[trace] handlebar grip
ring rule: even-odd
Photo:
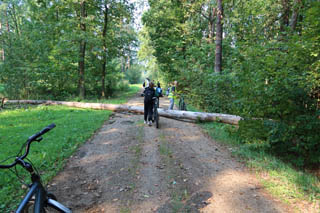
[[[33,141],[42,135],[49,131],[55,127],[57,126],[53,123],[49,125],[43,129],[39,132],[33,135],[28,138],[28,141]]]
[[[57,126],[53,123],[49,125],[39,132],[42,134],[40,135],[44,134],[52,129],[56,127]]]

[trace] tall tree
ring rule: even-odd
[[[82,100],[85,96],[85,62],[86,44],[87,44],[85,36],[86,29],[86,25],[85,20],[87,16],[86,5],[86,0],[82,0],[80,3],[80,7],[79,22],[80,29],[83,33],[83,35],[79,43],[79,60],[78,64],[79,74],[78,86],[79,92],[79,96]]]
[[[104,7],[104,12],[103,10],[104,18],[104,23],[102,35],[103,57],[102,55],[103,60],[102,63],[101,81],[101,97],[104,98],[105,98],[105,79],[106,73],[107,55],[107,50],[106,35],[108,24],[108,17],[109,9],[107,4],[105,2]]]
[[[294,0],[292,15],[290,21],[290,26],[293,31],[296,29],[298,19],[300,10],[302,6],[302,0]]]
[[[215,55],[215,72],[217,73],[221,73],[222,67],[222,51],[223,33],[223,25],[222,21],[223,17],[223,9],[222,0],[217,0],[217,10],[216,29],[216,38],[215,42],[216,46]]]
[[[3,40],[0,48],[0,60],[4,61],[4,55],[3,42],[4,42]],[[0,36],[2,33],[2,24],[0,19]]]

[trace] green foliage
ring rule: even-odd
[[[157,70],[167,83],[178,79],[178,92],[184,94],[186,101],[205,111],[211,112],[235,114],[242,116],[244,120],[240,122],[239,133],[242,142],[250,144],[254,141],[261,143],[266,151],[283,157],[286,161],[290,161],[297,166],[320,166],[320,141],[317,131],[320,127],[319,117],[320,111],[320,21],[319,17],[320,5],[319,1],[298,1],[290,2],[286,5],[287,1],[262,1],[258,0],[248,1],[224,1],[223,37],[223,72],[219,76],[213,72],[215,52],[214,35],[214,25],[215,19],[212,15],[212,10],[217,6],[215,1],[182,2],[170,1],[150,1],[150,10],[145,13],[143,17],[145,39],[143,45],[142,58],[152,59],[154,56],[159,69]]]
[[[81,1],[72,0],[43,2],[35,0],[11,1],[5,0],[0,3],[0,13],[4,14],[0,19],[2,28],[0,35],[0,55],[4,50],[4,60],[0,59],[0,83],[4,84],[8,97],[12,99],[58,99],[62,100],[79,94],[79,63],[82,59],[79,55],[79,42],[86,42],[86,53],[84,59],[85,68],[84,85],[88,96],[100,96],[102,92],[102,79],[104,76],[107,87],[105,92],[106,96],[112,96],[118,85],[111,82],[125,77],[120,72],[126,72],[125,66],[133,62],[126,59],[135,57],[136,33],[131,26],[133,5],[125,1],[102,2],[98,0],[87,1],[85,5],[86,17],[79,18]],[[104,3],[108,6],[108,21],[105,37],[103,31],[105,20],[104,14],[105,10]],[[86,30],[80,29],[80,21],[86,25]],[[106,67],[106,73],[102,73],[102,66]],[[113,69],[120,64],[123,69]]]
[[[87,102],[91,103],[91,102],[95,103],[99,103],[118,104],[122,104],[127,102],[132,96],[136,95],[139,90],[140,92],[141,86],[141,84],[137,84],[129,85],[127,88],[127,84],[124,84],[125,89],[124,89],[121,91],[117,91],[113,97],[106,99],[102,99],[91,97],[93,98],[81,100],[81,102]],[[75,101],[74,97],[73,99],[69,99],[69,101]]]
[[[0,84],[0,98],[3,97],[7,96],[6,95],[5,88],[3,84]]]
[[[241,108],[238,108],[240,114],[246,118],[250,118],[240,124],[240,132],[249,142],[253,139],[263,140],[267,141],[273,153],[276,153],[298,166],[308,166],[320,164],[319,152],[320,144],[319,135],[314,132],[320,128],[318,99],[317,97],[320,84],[319,80],[315,78],[311,80],[310,76],[318,76],[319,70],[313,69],[319,61],[319,56],[314,54],[315,49],[319,44],[318,35],[312,34],[316,39],[311,36],[308,28],[303,28],[301,32],[302,36],[293,36],[285,41],[265,41],[266,45],[258,47],[245,45],[242,52],[245,54],[245,61],[239,60],[233,65],[236,71],[237,87],[237,97],[241,97]],[[314,4],[312,9],[307,10],[307,15],[310,11],[319,10],[320,4]],[[307,20],[314,20],[319,18],[309,15]],[[257,122],[256,118],[263,119]],[[311,26],[306,21],[306,26]]]
[[[224,74],[222,75],[203,72],[204,73],[194,72],[185,72],[182,78],[178,79],[179,84],[178,89],[179,92],[187,94],[187,98],[193,105],[202,110],[210,112],[223,113],[232,113],[234,103],[233,102],[235,98],[233,92],[234,87],[232,74]],[[192,87],[189,86],[192,85]]]
[[[1,152],[0,157],[1,161],[13,155],[6,163],[10,163],[28,137],[40,130],[45,126],[51,123],[55,123],[57,127],[43,136],[44,140],[39,143],[34,142],[31,147],[31,150],[28,158],[31,160],[40,173],[45,184],[63,167],[65,161],[77,148],[81,144],[91,137],[93,133],[97,130],[108,117],[111,112],[72,108],[59,106],[47,107],[48,106],[31,107],[27,107],[15,110],[2,111],[0,118]],[[0,181],[1,189],[0,196],[2,212],[13,208],[20,202],[21,196],[26,191],[21,188],[21,184],[15,175],[8,170],[1,170]],[[30,178],[25,171],[18,167],[19,174],[23,177],[24,181],[28,183]]]
[[[132,66],[127,70],[126,74],[126,78],[129,82],[130,84],[134,84],[141,83],[142,81],[142,72],[141,72],[143,68],[141,68],[143,67],[138,65],[134,65]]]

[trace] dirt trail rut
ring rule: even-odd
[[[160,129],[143,125],[143,115],[121,114],[115,113],[102,127],[93,138],[81,147],[69,160],[63,171],[57,175],[48,188],[58,197],[61,202],[72,208],[74,212],[118,212],[122,213],[131,212],[137,213],[148,212],[168,213],[177,212],[291,212],[288,206],[282,204],[268,195],[254,176],[232,157],[227,149],[208,138],[196,124],[178,121],[164,118],[160,118]],[[137,96],[127,104],[144,106],[142,98]],[[169,104],[168,100],[164,98],[160,100],[160,107],[167,108]]]

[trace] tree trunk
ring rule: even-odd
[[[109,110],[119,112],[123,112],[123,111],[136,113],[143,114],[145,108],[137,106],[120,105],[112,104],[92,103],[72,102],[56,101],[34,100],[6,100],[5,103],[26,104],[36,104],[59,105],[63,105],[72,107],[83,108],[97,109],[104,110]],[[234,115],[215,113],[194,112],[175,110],[170,110],[159,108],[158,111],[159,115],[164,117],[176,119],[183,119],[195,121],[215,121],[235,125],[241,120],[241,117]]]
[[[301,0],[295,0],[294,3],[293,7],[293,11],[292,16],[290,22],[290,26],[292,31],[295,31],[296,27],[299,14],[299,11],[301,7],[301,2],[302,4]]]
[[[15,6],[13,2],[12,5],[12,11],[9,10],[9,14],[11,15],[13,23],[14,23],[16,30],[17,35],[20,35],[20,31],[17,17],[15,9]],[[9,23],[8,25],[8,32],[9,30]]]
[[[128,54],[126,63],[126,67],[125,71],[127,71],[129,68],[130,70],[131,62],[130,54]]]
[[[124,53],[125,54],[123,49],[123,56],[121,56],[121,72],[124,73],[125,71],[125,57]]]
[[[216,32],[216,38],[215,42],[216,46],[215,55],[215,72],[217,73],[221,73],[222,67],[222,42],[223,30],[222,25],[223,11],[222,0],[218,0],[217,2],[218,4],[217,13]]]
[[[215,31],[215,24],[216,8],[212,8],[212,12],[210,8],[209,19],[209,27],[208,25],[209,29],[209,35],[208,33],[210,43],[213,43],[214,39]]]
[[[109,10],[106,4],[105,3],[104,20],[104,26],[102,35],[103,47],[103,60],[102,64],[101,81],[101,97],[104,98],[105,98],[105,80],[106,72],[107,56],[107,52],[106,35],[108,23],[108,10]]]
[[[9,33],[10,31],[10,26],[9,22],[8,13],[9,12],[5,11],[6,21],[7,32]]]
[[[82,99],[84,99],[85,95],[85,81],[84,77],[85,69],[85,57],[86,43],[85,39],[81,39],[80,43],[79,52],[79,60],[78,64],[79,68],[79,81],[78,81],[79,97]],[[86,25],[83,20],[86,16],[86,8],[85,1],[82,1],[80,4],[80,27],[81,31],[85,32],[86,30]]]
[[[209,42],[213,47],[215,32],[215,24],[216,8],[212,8],[212,10],[210,7],[209,20]],[[213,63],[212,64],[210,67],[210,70],[211,68],[213,72],[215,69],[215,67]],[[210,59],[213,54],[213,52],[211,51],[209,51],[209,55]]]
[[[3,48],[4,44],[4,40],[2,43],[3,46],[1,47],[0,52],[0,60],[4,61],[4,50]],[[2,34],[2,24],[0,20],[0,34]]]

